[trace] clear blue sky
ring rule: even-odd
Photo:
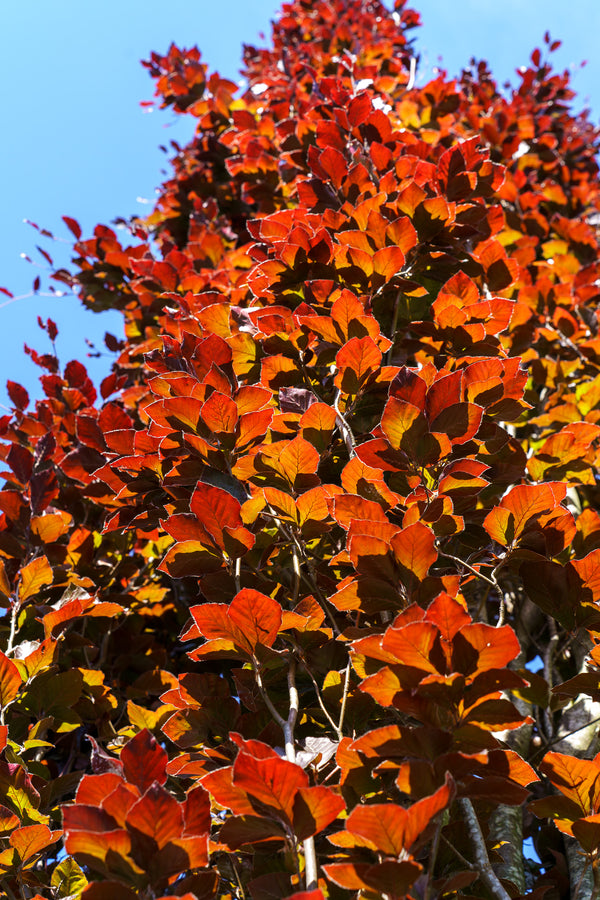
[[[39,235],[22,221],[27,217],[67,241],[70,235],[60,219],[63,214],[78,219],[87,237],[96,223],[144,211],[137,198],[151,199],[169,159],[157,148],[173,139],[183,141],[192,134],[192,122],[167,112],[144,113],[138,103],[152,97],[152,82],[138,61],[154,50],[164,52],[172,40],[181,46],[198,45],[208,66],[237,81],[242,43],[257,42],[280,6],[272,0],[118,0],[94,4],[77,0],[39,0],[33,3],[4,2],[0,11],[0,29],[4,39],[0,68],[0,106],[4,137],[0,149],[3,200],[0,240],[0,284],[19,296],[29,293],[35,274],[45,275],[46,265],[35,249]],[[600,2],[594,0],[469,0],[415,0],[410,5],[421,12],[424,25],[417,33],[422,60],[418,80],[427,81],[434,66],[442,64],[452,76],[474,56],[487,59],[499,82],[516,79],[513,72],[541,42],[545,29],[564,44],[554,56],[557,67],[572,67],[579,105],[591,107],[596,122],[600,116],[600,64],[597,47],[600,30]],[[25,342],[46,353],[50,346],[36,323],[38,315],[53,318],[59,326],[58,351],[63,365],[74,357],[85,361],[96,383],[108,370],[108,358],[86,362],[86,336],[102,347],[105,330],[121,335],[121,318],[116,314],[95,315],[84,310],[73,297],[52,299],[36,295],[0,306],[0,403],[7,403],[4,387],[7,378],[23,383],[33,397],[40,396],[37,368],[22,351]],[[61,265],[68,261],[69,244],[43,244]],[[43,266],[37,270],[20,258],[23,252]],[[578,64],[586,58],[589,64],[581,70]],[[0,293],[0,305],[9,299]]]

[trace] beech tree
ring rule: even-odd
[[[587,898],[600,896],[600,455],[600,341],[596,311],[600,297],[598,131],[572,108],[568,74],[552,71],[549,35],[509,93],[500,91],[485,63],[473,60],[456,80],[442,73],[422,85],[411,35],[420,18],[400,0],[391,12],[377,0],[291,0],[284,4],[268,48],[244,47],[243,88],[209,70],[196,49],[154,53],[146,63],[160,104],[195,119],[195,137],[176,153],[151,215],[83,236],[76,220],[64,218],[74,237],[73,266],[52,274],[91,310],[117,309],[123,314],[123,337],[105,336],[114,360],[97,393],[81,361],[58,361],[55,323],[39,318],[50,347],[28,351],[41,370],[42,399],[31,404],[24,387],[8,381],[13,411],[0,420],[5,485],[0,494],[0,885],[8,900],[131,900],[139,898],[294,900],[481,898]]]

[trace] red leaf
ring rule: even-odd
[[[78,241],[81,237],[82,231],[77,221],[73,218],[66,216],[61,217],[76,239]]]
[[[274,642],[281,626],[282,614],[281,607],[278,602],[254,589],[243,589],[234,598],[229,608],[229,618],[231,622],[245,637],[253,651],[258,644],[270,647]]]
[[[466,625],[471,624],[471,619],[468,613],[462,605],[455,599],[445,593],[441,593],[429,606],[426,613],[426,620],[435,624],[440,630],[442,638],[448,641],[452,641],[457,632]]]
[[[26,408],[29,402],[29,396],[27,390],[20,384],[7,379],[6,386],[7,392],[12,402],[17,409],[22,410]]]
[[[168,757],[167,753],[158,743],[148,729],[144,729],[132,738],[123,748],[121,752],[121,758],[124,774],[128,781],[136,785],[143,793],[155,781],[162,785],[166,780],[166,765]]]

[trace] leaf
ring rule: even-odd
[[[506,546],[511,546],[515,544],[527,528],[528,524],[544,513],[552,512],[566,496],[567,485],[556,482],[537,485],[519,485],[511,489],[498,505],[487,515],[484,521],[484,527],[492,539]]]
[[[353,337],[339,350],[336,356],[336,363],[337,373],[334,380],[336,386],[346,394],[353,395],[358,393],[368,378],[380,368],[382,357],[382,353],[371,337],[367,336],[363,338]]]
[[[435,536],[429,528],[421,522],[417,522],[404,528],[392,538],[391,544],[396,560],[407,570],[412,574],[417,581],[423,581],[432,565],[437,559],[438,554],[435,548]]]
[[[455,599],[444,592],[433,600],[427,610],[426,617],[426,621],[432,622],[439,628],[442,638],[448,641],[452,641],[456,634],[466,625],[471,624],[471,619],[464,606]]]
[[[62,835],[62,831],[51,831],[45,824],[36,824],[21,827],[12,832],[9,838],[10,845],[16,850],[22,863],[26,863],[48,846],[58,840]]]
[[[345,800],[340,796],[322,784],[314,787],[300,788],[296,794],[293,806],[293,823],[294,831],[299,840],[304,840],[318,833],[330,825],[345,808]]]
[[[226,433],[233,433],[238,421],[238,412],[236,404],[231,398],[217,391],[211,394],[202,407],[201,414],[203,420],[207,427],[215,434]]]
[[[242,633],[253,651],[258,644],[270,647],[274,642],[281,626],[282,612],[279,603],[266,595],[252,589],[243,589],[234,598],[229,608],[228,617],[232,624]]]
[[[183,578],[191,576],[198,576],[217,571],[222,568],[224,562],[222,556],[217,555],[216,550],[209,550],[201,543],[197,541],[180,541],[170,547],[157,568],[167,573],[174,578]]]
[[[88,882],[81,868],[73,858],[67,857],[57,864],[52,872],[51,881],[51,885],[59,898],[66,898],[74,896],[79,896]]]
[[[463,627],[455,637],[454,642],[452,661],[457,670],[469,674],[473,671],[479,671],[487,669],[501,668],[507,665],[520,653],[520,647],[519,642],[515,633],[511,626],[494,627],[483,623],[472,623]],[[476,653],[469,652],[469,648],[473,648]]]
[[[86,900],[137,900],[139,893],[126,886],[120,882],[109,880],[100,882],[95,881],[88,884],[84,889],[82,896]]]
[[[224,604],[204,604],[192,607],[190,611],[194,620],[194,625],[181,636],[184,641],[200,636],[213,640],[225,639],[244,652],[252,656],[259,645],[269,647],[273,644],[279,632],[282,620],[282,610],[277,601],[253,589],[243,589],[235,597],[229,607]]]
[[[181,807],[174,797],[158,783],[154,781],[145,791],[143,795],[128,811],[126,822],[129,829],[136,829],[154,840],[160,850],[171,841],[183,835],[183,816]]]
[[[281,841],[286,839],[286,830],[275,821],[256,815],[241,815],[229,817],[222,826],[219,833],[219,841],[227,845],[232,851],[247,845],[275,839]]]
[[[127,780],[138,787],[142,792],[146,791],[155,780],[161,785],[165,783],[167,777],[166,771],[167,754],[148,730],[144,729],[127,742],[121,752],[121,760],[124,774]]]
[[[540,767],[540,771],[547,776],[554,786],[568,799],[576,803],[583,815],[596,814],[600,812],[600,756],[596,756],[593,760],[582,760],[572,756],[551,751],[545,755]]]
[[[22,679],[18,669],[14,662],[10,659],[0,650],[0,707],[4,708],[15,699],[21,687]]]
[[[24,603],[38,593],[45,586],[52,584],[54,577],[52,569],[46,556],[41,556],[34,559],[21,569],[18,593],[19,601]]]
[[[346,830],[360,840],[361,844],[387,856],[398,857],[409,850],[434,816],[450,803],[454,792],[452,780],[447,780],[446,784],[432,795],[424,798],[406,809],[393,803],[363,805],[355,807],[346,820]]]
[[[293,816],[293,806],[296,793],[299,789],[308,787],[308,777],[300,767],[286,760],[271,757],[263,759],[256,758],[248,753],[239,752],[233,767],[233,779],[235,786],[246,792],[254,811],[260,814],[271,814],[278,818],[282,817],[291,827]]]
[[[279,455],[279,468],[293,488],[303,481],[301,477],[316,472],[320,461],[319,453],[309,442],[300,437],[296,437],[291,441],[287,442]]]
[[[431,659],[431,654],[440,634],[434,623],[422,622],[415,622],[398,629],[392,626],[386,630],[381,643],[382,649],[399,663],[406,666],[412,666],[425,672],[438,673],[438,668]]]
[[[62,218],[65,223],[76,239],[78,241],[81,237],[82,231],[80,225],[75,219],[68,216],[62,216]]]

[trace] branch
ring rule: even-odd
[[[341,392],[338,388],[333,405],[340,423],[340,427],[350,459],[356,455],[354,438],[351,429],[344,416],[339,409],[339,400]]]
[[[481,879],[492,894],[498,900],[510,900],[510,896],[502,885],[495,873],[490,862],[485,842],[477,816],[469,797],[458,798],[458,803],[465,818],[475,853],[477,869]]]
[[[257,659],[253,659],[253,665],[256,683],[263,699],[273,718],[282,729],[285,736],[286,721],[277,710],[273,704],[264,686]]]
[[[345,679],[342,699],[339,722],[337,727],[338,737],[341,742],[343,736],[342,729],[346,709],[350,683],[350,677],[351,665],[349,661],[346,666]]]
[[[290,761],[296,763],[296,758],[294,739],[294,730],[297,718],[299,707],[299,701],[298,694],[295,682],[296,666],[296,661],[293,656],[289,659],[288,670],[288,678],[289,710],[288,717],[283,726],[285,745],[286,758]]]

